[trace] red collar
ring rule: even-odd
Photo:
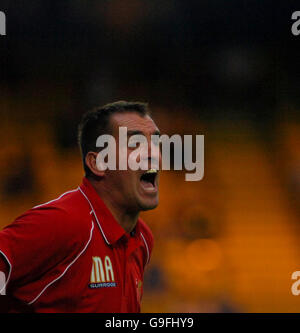
[[[108,245],[114,244],[116,242],[124,235],[129,236],[116,220],[96,191],[88,179],[84,177],[79,189],[82,194],[88,202],[91,208],[91,214],[94,214],[95,218],[103,236],[103,237]],[[139,234],[139,222],[138,220],[135,230],[134,235]]]

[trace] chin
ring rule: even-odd
[[[142,211],[145,211],[155,209],[158,205],[158,200],[150,202],[140,202],[140,205],[139,205]]]

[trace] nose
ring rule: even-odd
[[[143,170],[148,169],[155,169],[159,170],[160,169],[161,161],[161,155],[160,148],[158,143],[154,142],[149,138],[147,140],[147,145],[143,145],[143,148],[141,149],[140,160],[142,161],[143,165]]]
[[[150,139],[148,142],[148,163],[150,163],[150,168],[153,168],[158,170],[160,166],[161,156],[160,150],[159,143],[156,138],[155,140]]]

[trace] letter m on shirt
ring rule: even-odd
[[[92,267],[90,282],[93,283],[109,282],[113,282],[114,280],[114,274],[111,261],[109,257],[107,255],[104,260],[103,262],[100,257],[92,257],[93,262]]]

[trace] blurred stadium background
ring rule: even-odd
[[[142,214],[154,232],[156,242],[151,263],[146,272],[142,312],[300,312],[300,298],[291,294],[291,273],[300,269],[299,216],[300,167],[299,94],[300,72],[298,48],[300,37],[291,35],[291,13],[300,8],[296,1],[194,1],[166,0],[16,1],[1,0],[0,9],[7,15],[7,36],[0,36],[0,227],[4,227],[26,209],[49,200],[80,183],[83,175],[76,139],[76,126],[83,112],[94,106],[121,99],[149,101],[156,123],[164,133],[205,134],[205,178],[199,182],[184,182],[184,172],[162,172],[160,205],[156,210]]]

